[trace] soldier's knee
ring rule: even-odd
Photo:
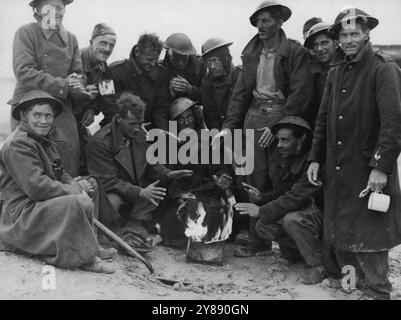
[[[292,213],[287,213],[282,220],[283,229],[288,233],[291,233],[291,231],[295,230],[298,226],[302,225],[303,221],[302,217],[297,213],[299,212],[290,212]]]
[[[83,209],[86,212],[93,212],[94,210],[94,204],[91,198],[86,195],[82,195],[76,195],[74,199],[79,207]]]
[[[122,206],[124,202],[122,198],[115,194],[111,193],[106,195],[111,205],[116,212],[119,212],[120,207]]]
[[[259,219],[255,225],[255,231],[257,235],[263,239],[270,241],[272,241],[274,238],[274,232],[272,232],[271,227],[271,226],[265,224]]]

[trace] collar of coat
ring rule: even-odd
[[[337,54],[331,63],[331,66],[336,66],[347,63],[357,63],[364,59],[366,57],[371,53],[373,53],[373,46],[371,42],[367,41],[363,48],[360,51],[354,59],[350,60],[349,61],[347,57],[342,50],[339,50]]]
[[[325,63],[321,63],[314,57],[309,57],[309,63],[308,61],[310,73],[313,74],[317,74],[325,72],[328,72],[331,67],[331,62]]]
[[[261,53],[263,48],[263,43],[260,39],[259,35],[256,35],[247,45],[243,51],[242,55],[245,56],[256,56],[254,57],[260,56]],[[284,31],[285,30],[280,29],[279,32],[279,43],[277,49],[277,55],[284,57],[289,57],[290,53],[290,44],[288,39]]]
[[[46,148],[52,145],[55,146],[57,145],[47,137],[45,137],[39,136],[29,131],[23,122],[21,122],[19,126],[19,130],[23,132],[26,132],[28,137],[34,140],[39,143],[42,147]],[[49,137],[50,135],[52,133],[49,133]]]
[[[105,70],[105,62],[101,62],[96,65],[92,68],[91,67],[90,51],[90,47],[86,47],[81,50],[81,55],[83,66],[83,68],[84,72],[88,73],[96,69],[98,69],[102,72],[106,71]]]
[[[297,157],[289,159],[283,159],[283,164],[288,168],[291,173],[291,174],[295,176],[299,174],[303,171],[306,164],[308,160],[308,155],[309,153],[305,151],[304,147],[301,152]]]
[[[128,59],[131,72],[133,72],[133,76],[135,77],[138,75],[146,74],[148,76],[153,80],[156,81],[159,75],[159,65],[157,64],[149,73],[145,73],[137,64],[135,60],[135,56],[134,53],[137,46],[135,46],[132,50],[130,54],[130,58]]]
[[[68,43],[68,34],[66,30],[62,24],[58,30],[54,30],[50,29],[46,30],[41,27],[41,23],[42,22],[38,21],[37,25],[46,39],[49,40],[53,35],[58,34],[66,46]]]
[[[295,158],[291,159],[290,164],[290,168],[291,172],[293,175],[297,175],[300,174],[308,160],[308,152],[306,152],[302,151],[300,155],[299,155]]]
[[[107,131],[106,135],[111,135],[111,140],[113,152],[117,152],[116,153],[120,151],[122,147],[127,146],[128,146],[132,143],[131,138],[126,138],[123,134],[118,123],[117,122],[115,118],[104,128],[108,128]],[[139,140],[136,142],[142,143],[146,143],[146,140],[145,135],[143,141],[139,141]]]

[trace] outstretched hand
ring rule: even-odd
[[[258,142],[260,147],[265,148],[269,146],[274,140],[275,138],[271,131],[268,127],[263,127],[265,128],[258,129],[256,130],[260,132],[263,131],[262,135]]]
[[[251,203],[240,203],[236,205],[235,208],[239,213],[241,215],[247,215],[253,218],[258,218],[260,215],[259,210],[259,206],[256,205]]]
[[[166,175],[167,179],[172,180],[176,180],[184,177],[188,177],[192,176],[194,172],[191,170],[181,170],[179,171],[171,171]]]
[[[247,193],[248,193],[249,198],[252,203],[257,203],[261,201],[262,199],[262,194],[259,189],[258,189],[255,187],[243,182],[242,185]]]
[[[140,192],[140,197],[148,200],[154,204],[155,206],[159,206],[158,201],[162,201],[166,195],[167,189],[161,187],[157,187],[160,182],[159,180],[142,189]]]

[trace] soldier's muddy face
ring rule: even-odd
[[[277,145],[280,155],[284,158],[292,158],[297,156],[302,148],[303,140],[305,140],[301,137],[302,138],[296,138],[293,133],[292,129],[286,128],[282,128],[277,132],[276,139],[278,140]]]
[[[144,52],[140,52],[138,48],[136,48],[135,55],[135,60],[138,66],[145,72],[149,72],[153,70],[153,69],[156,65],[160,55],[160,52],[156,52],[151,48],[147,48],[142,51]]]
[[[42,103],[44,104],[39,104],[35,105],[27,110],[21,112],[21,121],[25,126],[28,132],[32,133],[37,136],[46,137],[49,133],[53,125],[54,119],[54,113],[53,109],[51,105],[47,103]]]
[[[261,40],[268,40],[274,37],[278,32],[282,25],[282,21],[278,18],[273,17],[268,11],[263,11],[257,16],[256,21],[256,25],[259,31],[259,36]]]
[[[189,57],[190,56],[177,53],[170,50],[168,54],[169,54],[169,58],[171,63],[175,69],[180,70],[182,70],[186,68],[189,60]]]
[[[333,40],[326,35],[322,34],[317,36],[313,42],[314,46],[313,50],[315,54],[317,60],[322,63],[327,63],[331,61],[336,53],[338,46],[338,42]]]
[[[354,24],[352,28],[346,29],[341,29],[339,36],[339,40],[341,45],[342,51],[343,49],[345,55],[353,59],[361,50],[364,46],[366,42],[369,38],[369,30],[363,28],[362,24]]]
[[[178,130],[180,131],[184,129],[192,129],[192,131],[195,127],[195,117],[192,109],[190,108],[182,113],[177,119],[178,126]]]
[[[217,78],[223,76],[225,72],[224,66],[220,59],[217,57],[211,57],[207,59],[206,60],[206,65],[210,73],[213,78]]]
[[[116,114],[116,119],[124,136],[128,138],[133,138],[137,136],[142,130],[143,118],[139,118],[131,113],[131,111],[129,111],[126,117],[122,118],[119,114]]]
[[[113,51],[116,43],[116,36],[114,35],[102,35],[104,36],[99,36],[91,40],[91,46],[90,48],[91,56],[94,62],[98,63],[102,62],[106,62],[108,58],[109,58]]]

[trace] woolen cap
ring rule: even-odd
[[[116,37],[116,33],[115,32],[111,27],[104,23],[99,23],[101,24],[97,24],[94,28],[91,39],[93,39],[99,36],[110,35],[115,35]]]

